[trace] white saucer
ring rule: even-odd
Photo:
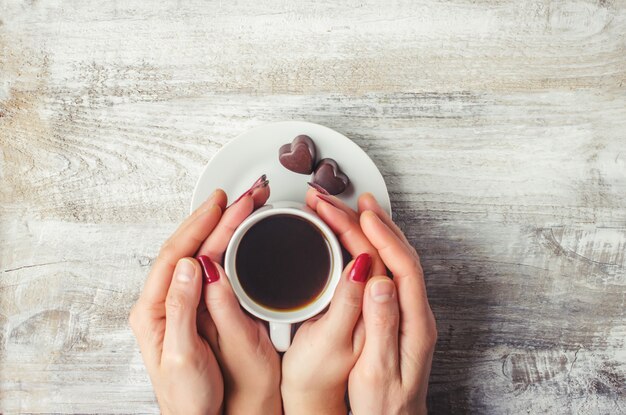
[[[297,135],[305,134],[311,137],[315,143],[317,151],[317,160],[328,157],[335,159],[343,172],[349,177],[351,184],[346,191],[337,197],[356,209],[358,195],[365,192],[371,192],[386,211],[391,215],[391,205],[386,185],[380,172],[374,163],[360,147],[343,135],[327,127],[313,123],[297,121],[288,121],[263,125],[245,132],[234,139],[218,151],[205,167],[196,184],[192,198],[191,211],[195,210],[216,188],[221,188],[228,194],[228,200],[232,201],[249,188],[260,175],[266,174],[270,183],[271,195],[268,201],[290,201],[303,202],[308,188],[307,182],[311,181],[312,175],[297,174],[286,169],[279,163],[278,150],[281,145],[291,142]]]

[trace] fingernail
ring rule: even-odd
[[[204,279],[206,284],[209,284],[218,281],[220,277],[220,274],[216,266],[208,256],[202,255],[197,257],[197,258],[201,265]]]
[[[372,259],[370,255],[366,253],[361,253],[363,254],[358,255],[354,262],[351,270],[349,276],[350,280],[357,282],[365,282],[368,278],[372,263]]]
[[[256,188],[261,188],[265,187],[269,184],[269,180],[267,180],[267,175],[263,174],[254,182],[252,186],[238,197],[231,205],[231,206],[235,204],[244,197],[247,196],[251,196],[253,192]]]
[[[382,303],[389,302],[394,296],[394,292],[395,288],[394,284],[391,280],[387,279],[381,279],[373,284],[370,289],[370,293],[373,300],[378,303]]]
[[[324,188],[317,184],[313,182],[307,182],[308,185],[319,193],[325,195],[329,195],[328,190],[327,192]]]
[[[178,263],[175,269],[175,276],[176,280],[182,283],[186,283],[190,282],[193,278],[195,274],[195,268],[193,263],[188,259],[181,259]]]

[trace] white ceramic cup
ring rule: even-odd
[[[341,246],[331,229],[309,208],[305,205],[297,202],[281,201],[266,205],[251,214],[235,231],[226,251],[224,261],[224,267],[233,289],[242,307],[254,316],[269,322],[271,339],[277,351],[286,351],[291,343],[291,328],[292,324],[304,321],[316,315],[326,308],[331,300],[342,273],[343,263]],[[236,269],[236,256],[238,247],[243,237],[252,226],[265,218],[281,214],[287,214],[297,216],[305,219],[316,227],[323,235],[328,243],[330,256],[330,274],[326,286],[316,300],[301,308],[283,311],[268,308],[256,302],[248,296],[240,284]]]

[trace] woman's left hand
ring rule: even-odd
[[[371,270],[371,257],[365,253],[360,255],[346,267],[334,294],[328,311],[320,317],[311,319],[301,325],[283,359],[283,378],[281,388],[285,413],[290,414],[322,414],[345,415],[347,411],[345,399],[349,374],[355,363],[362,349],[364,333],[363,328],[357,329],[357,323],[360,317],[364,289]]]
[[[361,310],[366,282],[372,272],[379,274],[386,271],[376,249],[362,233],[357,213],[335,197],[323,195],[312,189],[306,195],[307,205],[317,213],[330,227],[343,245],[355,259],[346,268],[335,292],[329,310],[323,315],[305,322],[298,330],[290,347],[283,358],[283,379],[281,387],[285,412],[303,414],[345,414],[347,410],[344,397],[347,389],[348,377],[363,347],[365,333],[361,315]]]

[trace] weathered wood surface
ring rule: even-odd
[[[431,413],[626,413],[626,3],[622,1],[571,1],[339,2],[232,2],[0,0],[0,394],[0,412],[103,412],[116,413],[157,412],[151,388],[125,319],[159,246],[186,213],[194,182],[205,162],[229,139],[251,127],[276,120],[303,119],[333,127],[355,140],[373,157],[386,177],[396,217],[422,254],[429,292],[440,334],[432,372],[429,400]]]

